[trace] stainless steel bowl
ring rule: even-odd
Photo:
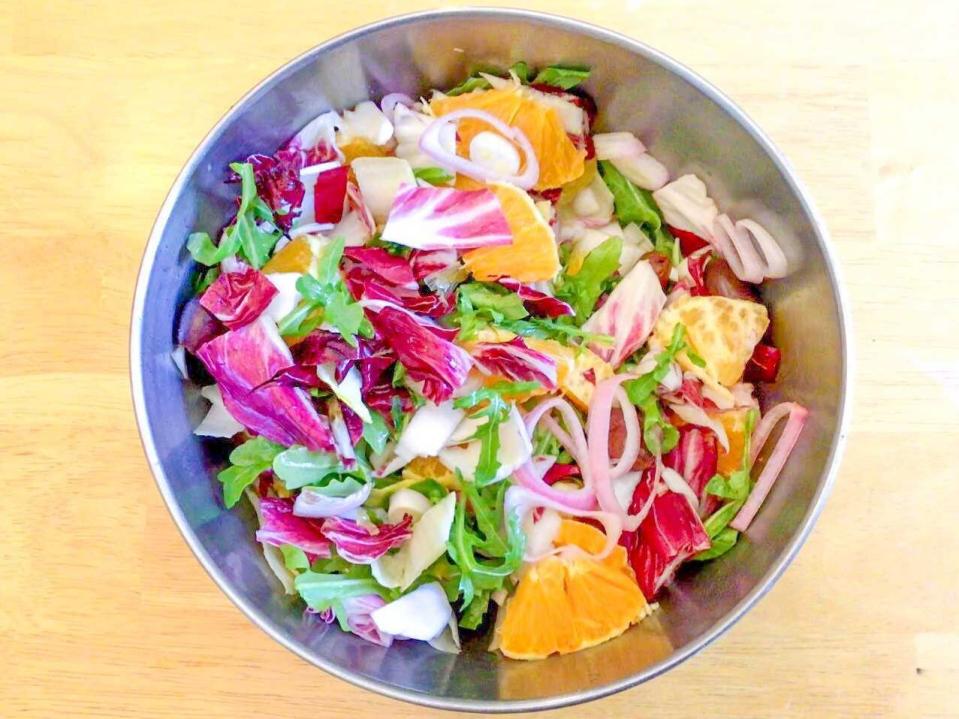
[[[774,584],[808,535],[829,492],[844,439],[849,389],[848,320],[825,227],[782,155],[753,123],[720,92],[680,64],[637,41],[577,21],[522,11],[466,9],[403,16],[365,27],[322,44],[281,68],[236,104],[203,140],[180,174],[161,208],[146,249],[136,291],[131,334],[131,373],[136,412],[144,448],[160,490],[186,540],[215,582],[259,627],[297,654],[338,677],[393,697],[438,707],[488,711],[545,709],[597,698],[645,681],[685,660],[729,628]],[[470,638],[459,656],[441,654],[418,642],[399,642],[387,650],[305,619],[301,603],[283,594],[254,541],[251,511],[224,511],[213,474],[223,460],[223,449],[199,440],[190,433],[204,412],[195,387],[184,386],[170,358],[178,311],[187,298],[193,265],[183,243],[193,228],[215,229],[228,218],[236,189],[223,183],[226,163],[278,145],[314,115],[396,90],[412,94],[455,83],[478,63],[505,66],[521,58],[536,66],[558,61],[588,64],[593,70],[586,87],[598,101],[601,127],[634,131],[674,175],[693,170],[706,180],[713,197],[733,216],[754,216],[780,239],[798,270],[787,279],[771,283],[763,291],[774,318],[774,337],[785,358],[778,384],[767,388],[767,402],[792,398],[811,408],[811,419],[791,461],[743,541],[724,559],[682,572],[660,601],[661,611],[616,640],[577,654],[534,663],[508,661],[486,651],[487,637]]]

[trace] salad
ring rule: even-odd
[[[492,650],[520,660],[576,651],[618,636],[657,609],[656,600],[681,566],[709,561],[728,553],[747,530],[800,436],[808,411],[792,401],[760,411],[757,383],[775,382],[782,354],[769,340],[769,314],[756,289],[761,282],[787,275],[788,260],[775,239],[756,221],[722,214],[696,175],[674,177],[630,132],[593,133],[597,106],[580,87],[589,69],[551,65],[536,72],[519,62],[506,73],[476,73],[454,88],[417,99],[396,93],[313,119],[278,150],[232,163],[226,180],[239,189],[235,215],[214,241],[205,231],[191,234],[186,246],[200,268],[180,321],[174,358],[186,378],[199,382],[210,408],[195,434],[230,441],[229,465],[218,474],[226,507],[250,501],[259,521],[255,536],[284,591],[300,596],[310,615],[383,646],[398,640],[423,640],[444,651],[459,651],[461,632],[492,628]]]

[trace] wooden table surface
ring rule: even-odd
[[[285,61],[330,36],[381,17],[442,4],[415,0],[297,2],[170,0],[161,3],[6,0],[0,6],[0,203],[4,226],[0,267],[0,650],[0,717],[421,717],[438,713],[383,698],[323,674],[276,644],[244,618],[206,576],[176,531],[149,474],[134,426],[128,378],[128,324],[135,274],[155,214],[178,169],[206,131],[245,90]],[[743,107],[790,157],[829,223],[851,298],[857,356],[853,430],[836,489],[810,541],[775,589],[722,640],[667,675],[616,697],[555,713],[570,717],[959,717],[959,464],[959,275],[958,2],[845,0],[604,0],[529,2],[527,6],[595,21],[647,41],[703,74]]]

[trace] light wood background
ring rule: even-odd
[[[0,3],[0,632],[0,717],[416,717],[439,714],[364,692],[314,669],[256,630],[209,580],[178,535],[148,472],[133,421],[127,371],[127,331],[135,274],[154,215],[183,161],[208,129],[249,87],[291,57],[334,34],[385,16],[441,4],[419,0],[283,2],[264,0],[168,0],[164,2],[9,0]],[[540,0],[527,6],[595,21],[645,40],[692,67],[732,96],[786,152],[811,190],[830,227],[851,297],[857,349],[855,420],[837,487],[810,542],[771,594],[721,641],[664,677],[606,700],[556,713],[569,717],[959,717],[959,309],[959,165],[957,77],[959,73],[959,2],[939,1],[811,0]]]

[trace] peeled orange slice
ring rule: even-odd
[[[385,147],[376,145],[368,140],[361,138],[354,138],[349,142],[339,146],[339,150],[344,156],[344,163],[349,164],[355,159],[362,157],[385,157],[390,155],[389,150]]]
[[[527,660],[540,659],[554,653],[565,654],[600,644],[621,634],[631,625],[644,618],[650,609],[628,565],[625,549],[618,545],[606,559],[548,557],[531,566],[520,580],[517,590],[502,609],[504,616],[497,629],[498,648],[508,657]],[[589,525],[571,520],[563,520],[554,542],[558,545],[575,545],[591,553],[599,552],[606,542],[603,533]]]
[[[476,279],[486,281],[506,276],[522,282],[531,282],[552,279],[560,269],[556,240],[552,230],[537,209],[531,197],[524,191],[514,186],[502,183],[493,183],[489,187],[496,195],[506,217],[513,239],[512,244],[483,247],[464,253],[463,258],[466,266]]]
[[[431,102],[431,109],[437,117],[462,109],[473,109],[488,112],[507,124],[522,130],[530,142],[540,165],[540,174],[535,189],[540,190],[558,187],[574,180],[583,173],[585,152],[576,148],[570,139],[556,110],[523,94],[521,86],[494,90],[476,91],[453,97],[438,97]],[[465,119],[457,125],[458,146],[460,154],[467,155],[471,140],[479,133],[489,129],[488,125],[479,120]]]
[[[557,363],[557,381],[562,392],[580,408],[587,410],[596,384],[603,380],[613,376],[614,372],[611,366],[596,354],[584,347],[568,347],[556,341],[533,338],[526,338],[525,342],[531,348],[553,358]]]
[[[305,236],[300,236],[290,242],[279,251],[263,266],[262,270],[265,274],[282,273],[304,273],[308,271],[314,257],[310,243]]]
[[[719,451],[717,470],[720,474],[728,475],[733,472],[741,469],[745,440],[747,409],[735,409],[717,413],[712,416],[722,424],[726,432],[729,443],[729,451],[724,451],[720,446]]]

